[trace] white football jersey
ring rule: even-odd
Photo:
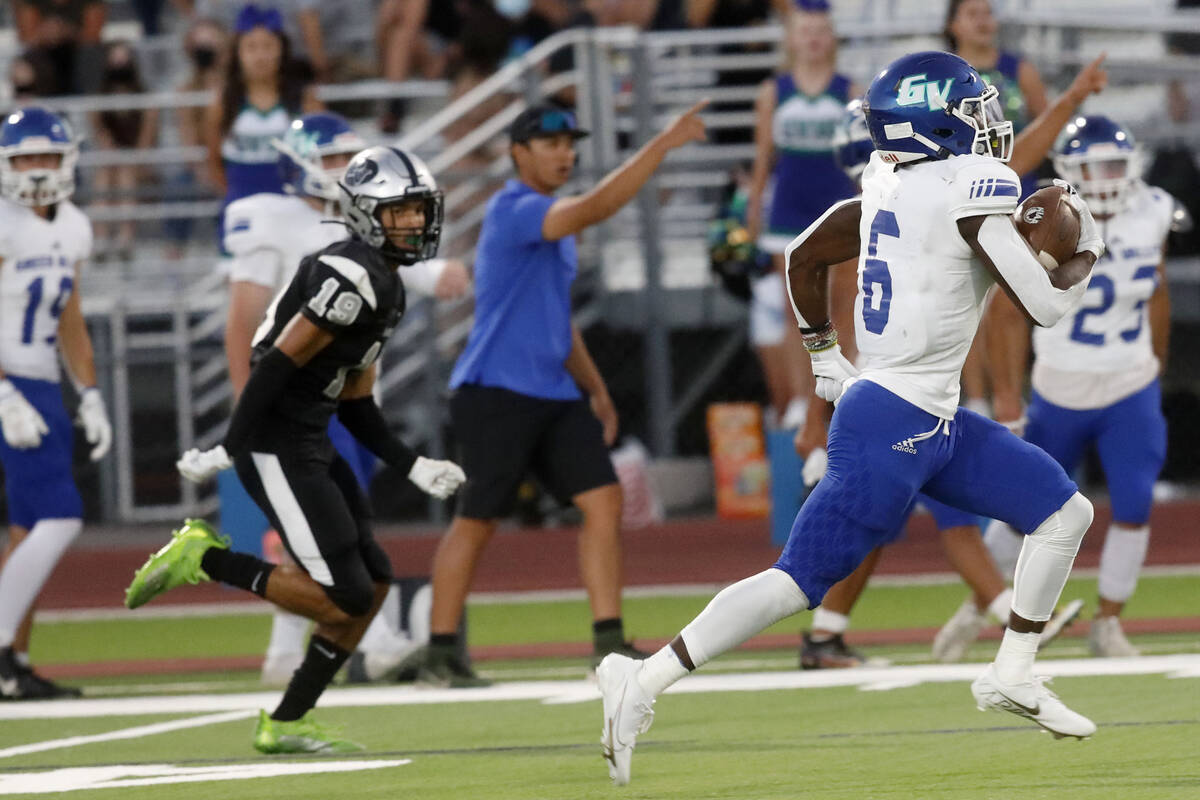
[[[92,244],[91,221],[70,201],[59,202],[53,220],[43,219],[33,209],[0,199],[0,367],[5,374],[57,382],[60,378],[57,344],[59,318],[74,289],[76,265],[90,257]]]
[[[875,152],[863,175],[860,231],[859,292],[855,302],[856,342],[861,355],[862,375],[929,413],[950,420],[958,408],[961,370],[978,326],[985,297],[994,282],[957,229],[956,221],[967,216],[1010,213],[1016,208],[1020,191],[1018,176],[1002,162],[985,156],[966,155],[901,167],[883,162]]]
[[[1032,377],[1034,389],[1051,402],[1069,408],[1101,408],[1144,388],[1157,376],[1159,365],[1154,354],[1146,305],[1159,283],[1158,268],[1174,210],[1174,199],[1163,190],[1139,183],[1122,211],[1108,220],[1098,220],[1108,250],[1095,267],[1086,292],[1077,310],[1050,328],[1036,328],[1033,337],[1035,364]]]
[[[267,287],[277,294],[287,287],[304,257],[348,236],[347,227],[298,196],[269,193],[260,193],[236,200],[227,207],[225,217],[224,246],[232,257],[229,268],[229,281],[244,281]],[[403,267],[400,273],[406,289],[430,297],[446,263],[442,258]]]

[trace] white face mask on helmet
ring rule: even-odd
[[[50,206],[70,198],[75,188],[75,169],[78,157],[78,146],[74,141],[67,143],[58,143],[42,137],[27,137],[18,144],[0,148],[0,195],[20,205],[32,207]],[[13,158],[19,155],[56,154],[60,156],[59,166],[51,168],[16,169]]]
[[[1140,151],[1122,148],[1106,143],[1098,143],[1088,147],[1085,152],[1067,155],[1056,155],[1053,160],[1056,171],[1066,180],[1076,187],[1095,215],[1105,217],[1113,216],[1124,209],[1141,174]]]

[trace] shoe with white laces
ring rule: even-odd
[[[1039,650],[1046,647],[1060,635],[1064,629],[1073,623],[1079,616],[1085,604],[1083,600],[1078,598],[1071,601],[1060,610],[1056,611],[1041,633],[1039,639]]]
[[[971,690],[980,711],[997,710],[1010,712],[1029,720],[1053,734],[1055,738],[1072,737],[1084,739],[1096,732],[1096,725],[1089,719],[1066,707],[1058,697],[1043,684],[1049,679],[1037,677],[1028,682],[1020,684],[1003,684],[996,674],[994,663],[990,664],[983,674],[972,683]]]
[[[1115,616],[1097,616],[1092,621],[1088,639],[1089,649],[1094,657],[1135,657],[1140,655],[1140,651],[1127,639],[1121,627],[1119,618]]]
[[[936,634],[932,646],[932,655],[938,662],[949,663],[961,661],[968,648],[978,637],[987,622],[987,612],[978,610],[972,598],[968,597],[955,613]]]
[[[643,690],[637,679],[643,662],[615,653],[605,657],[595,671],[603,702],[604,721],[602,735],[603,756],[608,763],[610,777],[615,785],[627,785],[630,779],[632,755],[637,736],[648,731],[653,721],[655,700]]]

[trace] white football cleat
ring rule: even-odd
[[[1067,708],[1057,696],[1044,685],[1046,678],[1035,678],[1028,683],[1010,685],[1001,683],[995,672],[994,664],[990,664],[983,674],[972,683],[971,690],[980,711],[993,710],[1008,711],[1031,721],[1053,734],[1055,738],[1072,737],[1083,739],[1095,733],[1096,725],[1089,719]]]
[[[1094,657],[1135,657],[1140,655],[1140,651],[1128,640],[1124,634],[1118,617],[1113,616],[1097,617],[1092,620],[1088,639],[1089,649]]]
[[[610,777],[615,785],[627,785],[630,779],[632,755],[637,735],[647,732],[653,721],[655,700],[644,691],[637,680],[643,662],[615,653],[605,657],[597,668],[596,675],[603,702],[604,721],[601,739],[604,757],[608,763]]]
[[[936,661],[946,663],[957,662],[962,659],[967,649],[978,637],[987,622],[987,612],[977,609],[972,598],[968,597],[956,612],[938,632],[933,640],[932,654]]]
[[[1047,646],[1059,636],[1064,629],[1070,625],[1077,619],[1085,604],[1082,599],[1078,598],[1069,602],[1061,611],[1057,611],[1047,623],[1039,638],[1039,650]]]

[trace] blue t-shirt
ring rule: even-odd
[[[502,388],[530,396],[553,400],[575,400],[583,396],[564,364],[572,345],[570,287],[578,268],[574,234],[552,242],[542,236],[542,223],[555,197],[541,194],[517,180],[510,180],[488,202],[477,251],[474,274],[476,302],[474,323],[465,349],[460,356],[450,379],[450,388],[471,384]]]

